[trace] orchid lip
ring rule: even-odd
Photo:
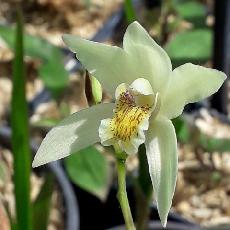
[[[116,105],[113,111],[114,117],[102,120],[99,129],[99,135],[102,144],[106,146],[111,145],[118,143],[118,144],[122,150],[129,154],[137,152],[139,145],[145,142],[145,135],[144,131],[148,130],[150,116],[152,120],[152,118],[156,116],[159,110],[160,106],[159,93],[154,94],[151,87],[150,83],[145,79],[141,78],[137,79],[129,86],[123,83],[118,86],[115,93],[116,99]]]

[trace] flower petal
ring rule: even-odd
[[[118,47],[114,46],[107,45],[100,43],[89,41],[76,36],[70,35],[64,35],[63,40],[70,49],[75,52],[78,59],[93,76],[96,77],[106,90],[114,96],[115,88],[120,84],[124,82],[129,83],[136,79],[136,76],[133,69],[127,54],[124,50]]]
[[[82,149],[95,143],[100,141],[98,130],[101,120],[108,117],[111,117],[113,113],[114,103],[108,103],[106,104],[99,104],[95,106],[85,109],[71,115],[65,119],[58,125],[51,130],[47,135],[43,141],[34,159],[32,166],[35,167],[45,164],[49,162],[54,161],[67,156]]]
[[[220,87],[223,83],[227,76],[223,72],[213,69],[207,68],[189,63],[188,63],[176,68],[173,72],[173,74],[166,93],[162,97],[162,105],[160,113],[165,116],[166,116],[170,119],[174,118],[178,116],[182,113],[184,107],[187,103],[191,103],[196,102],[215,93]]]
[[[146,152],[149,166],[150,176],[153,184],[154,194],[157,204],[159,215],[163,226],[166,227],[168,213],[170,209],[175,188],[177,173],[177,144],[175,130],[173,125],[171,121],[165,118],[160,117],[156,120],[152,120],[148,132],[147,131],[145,146],[146,144]]]
[[[137,22],[133,22],[133,23],[129,25],[124,36],[123,44],[124,50],[128,52],[132,61],[134,67],[135,67],[138,78],[142,77],[148,80],[152,86],[153,90],[155,93],[164,91],[166,87],[172,71],[172,67],[171,62],[166,52],[154,41],[143,27]]]
[[[147,80],[143,78],[137,78],[129,87],[129,88],[132,92],[132,93],[135,97],[135,101],[138,106],[147,106],[145,105],[151,106],[153,105],[155,98],[155,96],[151,85],[148,80]]]

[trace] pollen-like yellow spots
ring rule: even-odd
[[[118,139],[124,141],[128,141],[133,137],[138,135],[138,125],[145,119],[149,117],[151,113],[150,111],[150,107],[146,105],[147,106],[140,106],[136,105],[134,97],[128,90],[122,93],[121,93],[116,103],[116,106],[114,112],[114,117],[111,119],[110,124],[110,128],[113,133],[113,136]]]

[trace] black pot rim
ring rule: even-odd
[[[177,223],[172,221],[168,221],[167,224],[166,228],[163,228],[161,222],[159,221],[150,221],[148,227],[149,230],[164,230],[162,229],[171,230],[203,230],[197,225],[193,224]],[[109,230],[125,230],[125,226],[124,225],[120,225],[112,228],[106,229]]]

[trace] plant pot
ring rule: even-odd
[[[201,228],[195,225],[192,225],[179,223],[168,221],[166,229],[165,227],[164,229],[159,221],[149,222],[148,230],[165,230],[163,229],[172,230],[202,230]],[[119,226],[112,228],[106,230],[125,230],[125,226]]]

